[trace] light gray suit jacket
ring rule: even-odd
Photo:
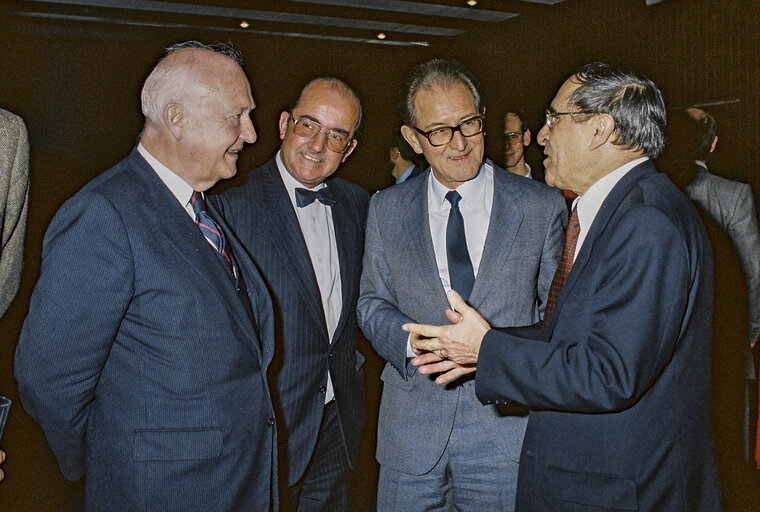
[[[694,179],[684,189],[685,193],[728,233],[737,251],[747,282],[750,328],[750,342],[756,342],[760,336],[760,231],[751,187],[747,184],[717,176],[711,173],[704,167],[697,165]],[[747,344],[748,360],[748,377],[754,377],[754,370],[751,361],[751,354]],[[716,267],[720,266],[716,261]]]
[[[396,470],[418,475],[429,471],[441,457],[452,429],[460,386],[438,386],[431,377],[419,374],[406,356],[408,334],[400,328],[405,323],[448,324],[444,314],[448,304],[438,272],[429,225],[427,206],[428,171],[399,185],[384,190],[372,196],[369,208],[360,295],[357,308],[360,326],[374,348],[387,362],[381,377],[384,382],[378,425],[377,460]],[[549,288],[561,253],[567,214],[565,203],[560,192],[540,183],[517,176],[495,167],[493,207],[482,258],[469,302],[494,326],[515,326],[533,324],[542,316]],[[494,406],[482,406],[483,429],[506,456],[518,462],[527,415],[504,415]],[[468,399],[477,400],[473,391]]]
[[[23,260],[24,237],[27,216],[29,188],[29,147],[26,128],[21,118],[0,108],[0,240],[2,244],[0,248],[0,318],[4,314],[16,294],[20,283]]]

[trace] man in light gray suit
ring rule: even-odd
[[[21,118],[0,108],[0,240],[2,244],[0,248],[0,318],[4,314],[14,297],[19,287],[23,262],[23,252],[29,193],[29,147],[26,126]]]
[[[551,281],[559,261],[567,215],[561,194],[547,186],[503,171],[490,162],[483,163],[485,110],[475,78],[458,62],[437,59],[417,65],[405,84],[399,108],[403,120],[402,133],[417,154],[423,154],[431,166],[426,172],[374,195],[370,201],[358,312],[360,326],[378,353],[387,361],[382,376],[384,387],[379,416],[376,456],[381,465],[378,489],[378,511],[453,510],[513,510],[519,457],[528,411],[517,406],[510,410],[481,405],[475,395],[473,380],[463,380],[449,387],[437,386],[429,376],[419,374],[409,360],[415,355],[401,326],[409,321],[445,322],[446,291],[453,288],[470,297],[468,301],[496,325],[529,325],[542,317]]]
[[[673,120],[683,125],[681,137],[688,140],[673,141],[683,144],[685,151],[691,151],[691,157],[696,159],[693,165],[693,178],[683,189],[687,196],[711,217],[729,236],[736,250],[746,279],[749,323],[749,344],[740,339],[735,341],[745,344],[745,372],[743,433],[744,437],[743,444],[745,460],[751,460],[751,449],[756,430],[757,376],[752,351],[760,337],[760,231],[751,187],[747,184],[718,176],[709,172],[706,162],[709,155],[715,151],[718,140],[715,118],[700,108],[690,107]],[[716,265],[726,263],[720,260]]]
[[[718,139],[714,117],[701,109],[692,106],[685,111],[693,121],[699,125],[700,137],[699,155],[695,162],[695,174],[693,179],[684,189],[685,193],[711,216],[730,236],[736,248],[748,282],[750,329],[750,342],[753,346],[760,337],[760,233],[754,201],[751,188],[748,184],[717,176],[709,172],[706,162],[708,155],[716,150]]]

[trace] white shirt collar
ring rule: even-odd
[[[632,169],[643,162],[649,159],[648,157],[641,157],[625,164],[601,178],[590,187],[583,195],[576,198],[573,204],[573,208],[577,208],[577,212],[580,230],[575,252],[576,256],[579,252],[586,235],[598,212],[602,204],[610,192],[619,181]]]
[[[194,189],[178,175],[160,162],[139,142],[137,150],[140,154],[154,170],[162,181],[169,189],[185,210],[190,202]]]
[[[486,174],[493,172],[491,165],[487,162],[483,162],[480,167],[477,175],[473,178],[461,184],[455,189],[463,199],[470,198],[470,203],[483,195],[486,184]],[[438,181],[431,170],[429,178],[430,187],[429,190],[433,197],[436,205],[443,205],[446,201],[445,196],[451,190]],[[448,212],[448,204],[446,209]]]

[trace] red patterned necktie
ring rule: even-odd
[[[573,208],[568,224],[561,258],[550,288],[546,307],[543,327],[546,328],[558,297],[568,275],[572,267],[577,242],[580,229],[578,219],[577,210]]]

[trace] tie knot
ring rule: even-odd
[[[192,207],[195,214],[198,215],[202,212],[207,212],[206,204],[204,199],[201,193],[194,191],[191,200]]]
[[[332,206],[337,204],[331,189],[328,187],[324,187],[316,191],[303,188],[295,188],[296,198],[296,203],[298,207],[305,207],[317,200],[321,203],[327,206]]]
[[[452,190],[447,193],[445,197],[450,203],[453,209],[454,208],[458,208],[458,205],[461,199],[461,195],[456,191]]]

